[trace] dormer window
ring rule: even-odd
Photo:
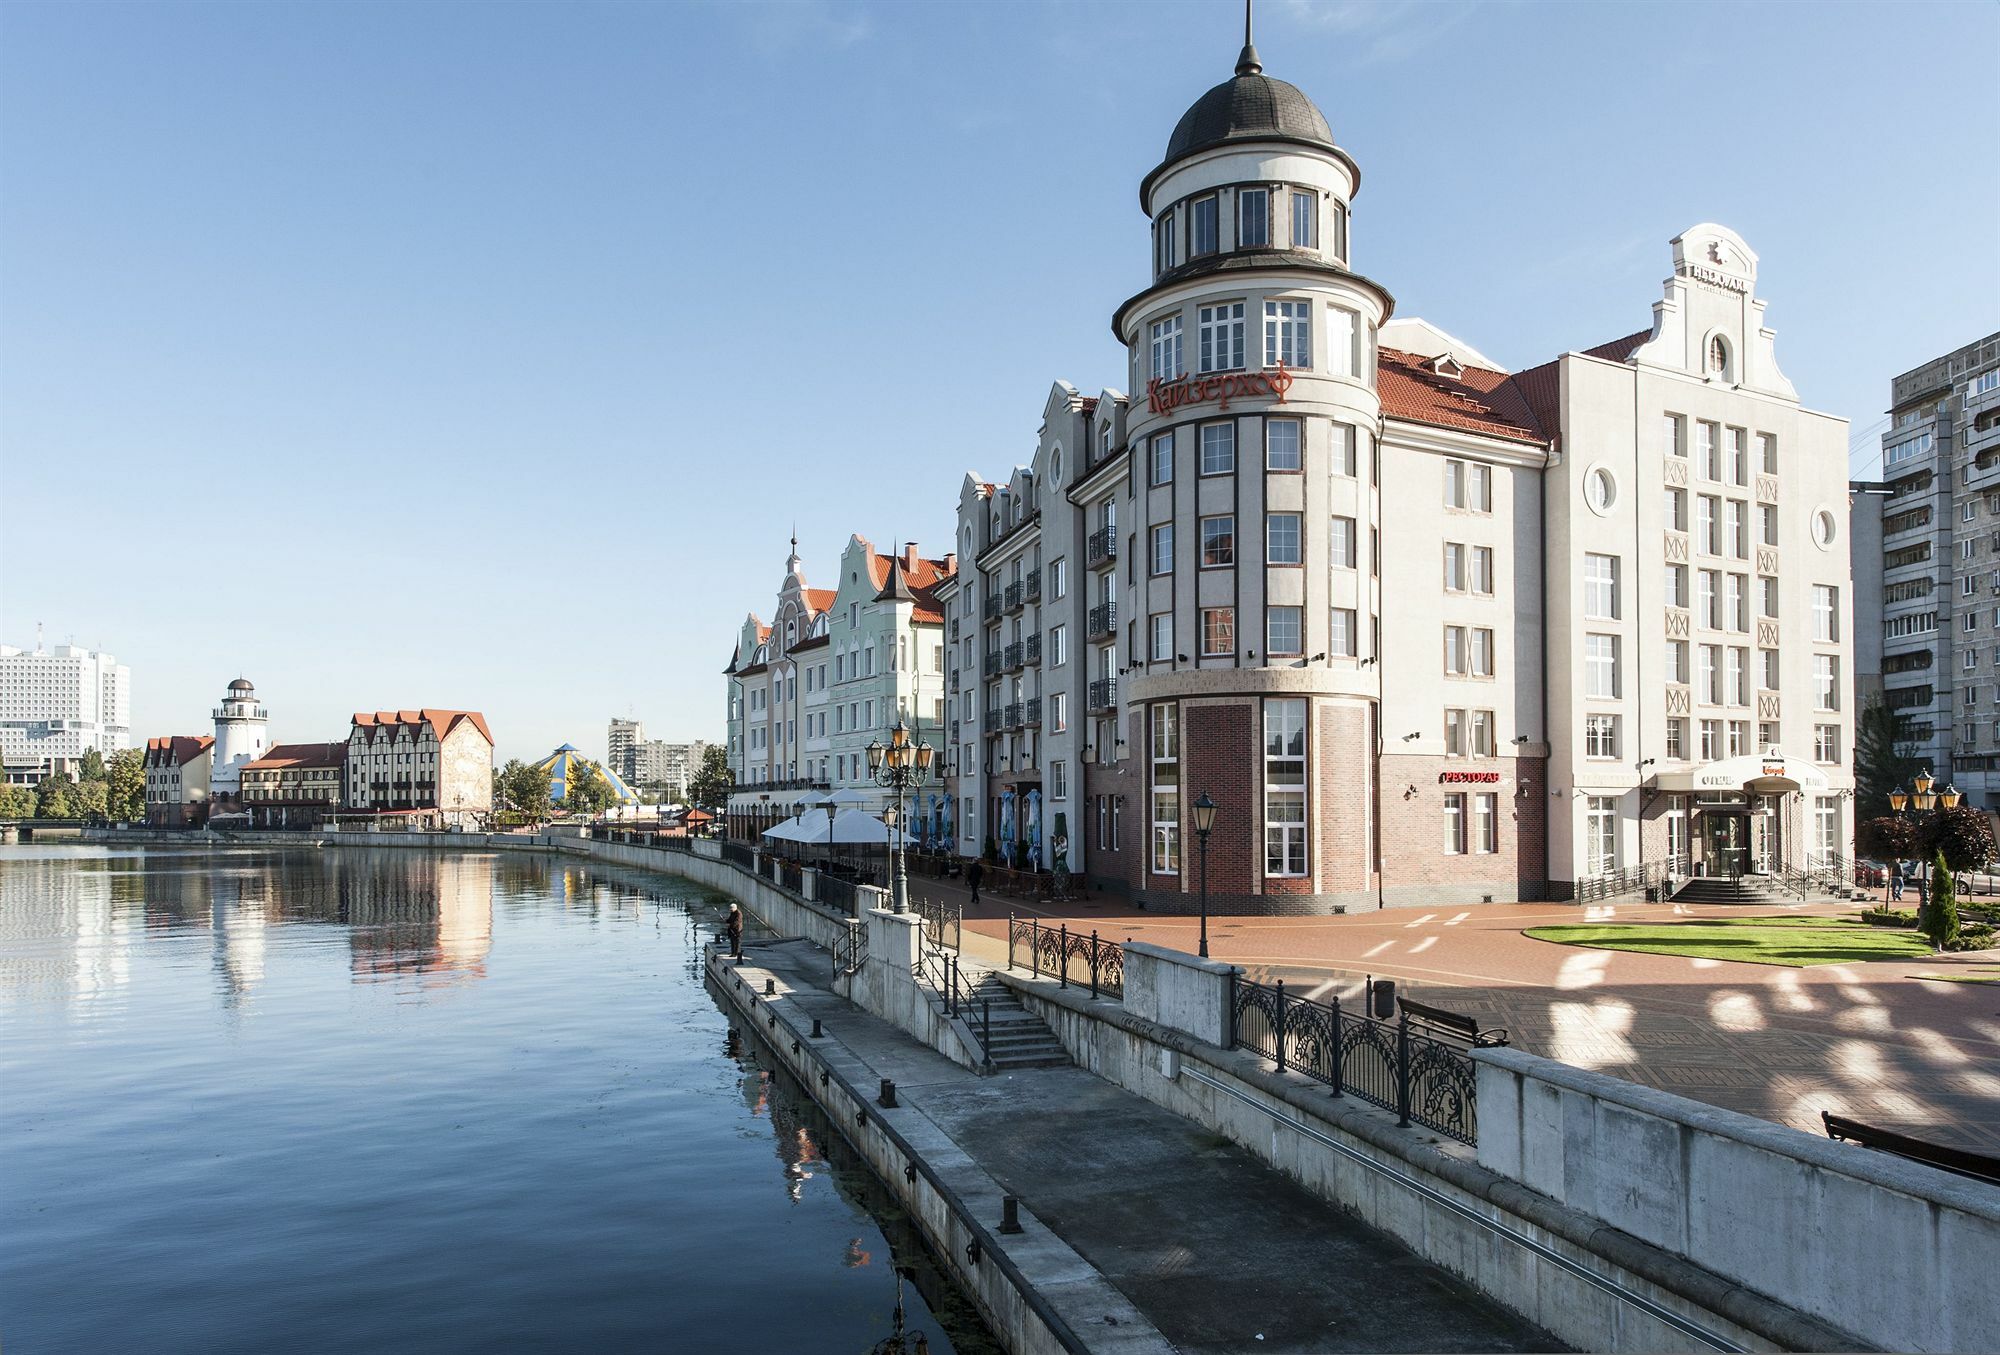
[[[1461,378],[1464,370],[1463,365],[1447,352],[1433,357],[1432,364],[1435,375],[1455,381]]]
[[[1201,257],[1219,251],[1219,234],[1218,199],[1213,193],[1194,200],[1190,205],[1190,257]]]
[[[1291,248],[1298,250],[1315,250],[1319,249],[1317,210],[1317,196],[1313,193],[1294,190],[1290,193],[1291,216]]]
[[[1240,249],[1268,247],[1270,243],[1269,190],[1264,188],[1244,188],[1237,192],[1238,217],[1236,245]]]

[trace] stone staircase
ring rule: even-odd
[[[986,1051],[995,1071],[1064,1066],[1073,1061],[1047,1024],[1027,1010],[1012,990],[987,969],[968,987],[960,1010],[962,1018],[976,1037],[985,1038],[985,1005],[990,1004],[990,1048]]]
[[[1751,905],[1769,902],[1781,896],[1776,882],[1765,877],[1747,876],[1735,878],[1698,876],[1688,880],[1673,896],[1676,902],[1733,905]]]

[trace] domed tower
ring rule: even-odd
[[[1247,24],[1234,75],[1200,96],[1175,125],[1163,159],[1140,183],[1140,202],[1151,223],[1151,284],[1117,308],[1112,329],[1129,350],[1134,397],[1127,427],[1134,470],[1133,553],[1120,607],[1139,674],[1123,683],[1127,740],[1146,783],[1150,859],[1140,864],[1139,897],[1165,909],[1183,904],[1194,886],[1194,800],[1206,790],[1219,805],[1216,836],[1254,845],[1211,861],[1213,891],[1252,910],[1273,894],[1300,894],[1299,908],[1369,887],[1372,869],[1362,780],[1376,748],[1379,500],[1375,441],[1381,425],[1374,336],[1394,306],[1388,292],[1351,268],[1349,225],[1360,173],[1311,99],[1295,86],[1265,74]]]
[[[214,711],[214,741],[211,766],[211,800],[233,804],[239,801],[241,767],[246,763],[262,757],[269,748],[267,710],[258,703],[253,685],[245,678],[240,677],[230,683],[220,704]]]

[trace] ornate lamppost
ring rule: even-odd
[[[1205,959],[1209,957],[1208,933],[1208,845],[1218,806],[1204,790],[1193,804],[1195,828],[1200,859],[1200,925],[1199,956]]]
[[[1893,813],[1910,818],[1909,809],[1924,815],[1955,809],[1963,798],[1953,785],[1947,785],[1942,792],[1933,791],[1935,780],[1928,768],[1912,779],[1913,794],[1907,793],[1899,786],[1888,796]],[[1927,906],[1929,877],[1927,868],[1925,873],[1919,877],[1919,910]],[[1900,858],[1895,864],[1900,870]]]
[[[866,747],[867,764],[871,777],[880,785],[895,792],[896,836],[892,894],[893,908],[898,913],[908,913],[909,907],[904,845],[905,800],[909,790],[928,782],[935,750],[926,742],[913,742],[906,724],[899,718],[886,745],[878,739]]]

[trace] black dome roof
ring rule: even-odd
[[[1178,122],[1169,141],[1162,167],[1203,149],[1230,141],[1273,138],[1306,142],[1334,149],[1335,145],[1329,124],[1314,103],[1294,85],[1263,75],[1252,48],[1247,48],[1234,76],[1203,94]]]

